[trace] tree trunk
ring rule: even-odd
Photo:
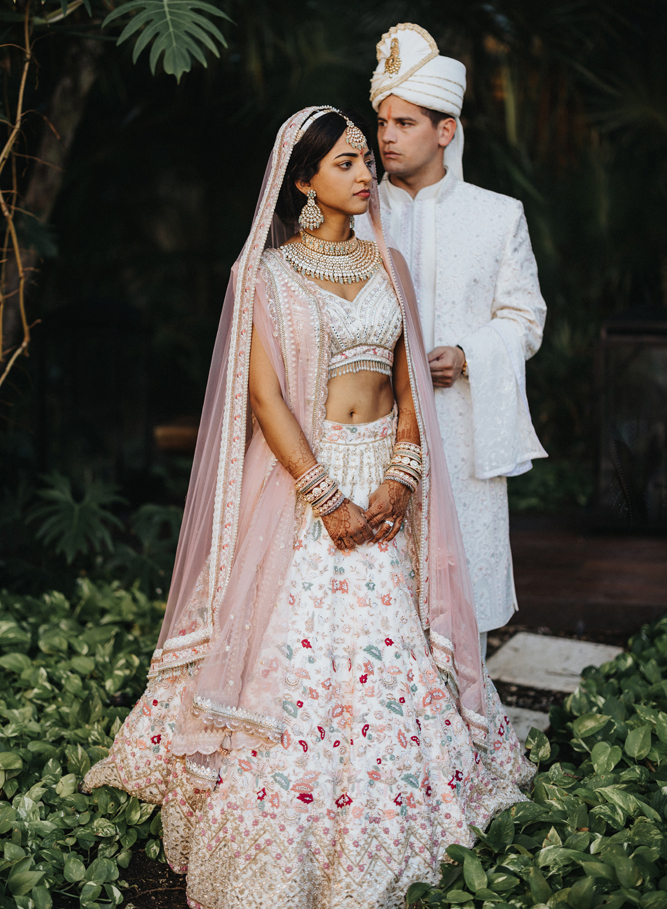
[[[87,97],[98,73],[98,61],[103,49],[102,42],[91,39],[84,39],[72,45],[66,54],[62,75],[53,93],[49,107],[48,120],[44,125],[39,147],[36,151],[36,159],[20,207],[36,217],[43,224],[48,223],[61,187],[71,145],[84,112]],[[5,300],[3,349],[6,353],[22,342],[22,327],[18,296],[19,276],[13,252],[9,249],[3,291]],[[22,249],[22,262],[24,270],[32,273],[38,264],[38,256],[35,248]]]

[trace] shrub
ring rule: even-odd
[[[84,909],[103,909],[123,902],[121,873],[130,861],[132,848],[141,844],[151,858],[161,854],[159,810],[115,789],[101,788],[86,796],[77,790],[91,764],[104,757],[126,714],[145,687],[146,671],[162,617],[161,605],[150,602],[139,590],[80,579],[71,602],[58,592],[35,597],[0,594],[0,849],[0,908],[5,909],[50,909],[54,893],[60,906],[65,894]]]
[[[126,588],[136,584],[148,596],[162,596],[169,586],[183,510],[173,505],[144,504],[135,511],[117,515],[118,507],[128,503],[117,494],[116,485],[89,478],[76,489],[68,478],[55,471],[43,478],[43,486],[35,491],[23,481],[15,489],[5,488],[0,499],[0,531],[4,540],[0,569],[4,584],[16,593],[37,595],[46,589],[57,589],[69,596],[73,592],[77,579],[83,576],[102,581],[119,580]]]
[[[421,882],[408,888],[408,905],[494,909],[547,906],[551,909],[619,909],[624,905],[650,909],[667,909],[667,616],[631,639],[629,651],[602,667],[586,669],[580,688],[560,707],[551,708],[552,738],[532,729],[527,743],[531,758],[539,767],[531,802],[518,803],[495,819],[473,850],[456,844],[447,850],[451,863],[443,863],[441,880],[436,887]]]

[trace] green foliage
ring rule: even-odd
[[[620,909],[624,905],[648,909],[667,909],[667,616],[631,639],[629,651],[603,667],[586,669],[580,688],[560,707],[551,710],[552,739],[533,728],[526,743],[532,761],[539,766],[531,801],[520,803],[495,818],[485,833],[478,831],[479,841],[473,850],[456,844],[447,850],[450,862],[443,864],[439,885],[413,884],[407,894],[408,906],[433,907],[463,906],[467,909],[501,909],[544,906],[554,909]]]
[[[117,495],[115,486],[95,480],[84,483],[80,490],[74,490],[69,479],[55,472],[46,477],[47,486],[35,492],[24,481],[12,489],[6,487],[0,498],[0,533],[6,541],[0,561],[3,582],[15,592],[36,593],[53,587],[70,594],[77,579],[82,575],[105,581],[120,580],[127,588],[136,584],[148,596],[162,596],[168,589],[183,511],[179,507],[146,504],[122,519],[111,509],[126,502]]]
[[[559,460],[550,458],[534,460],[532,469],[523,475],[508,478],[508,494],[511,511],[529,511],[556,512],[565,507],[582,507],[590,501],[593,491],[593,470],[588,464],[573,460]]]
[[[103,27],[126,14],[134,14],[116,42],[120,44],[140,31],[133,52],[133,62],[137,60],[142,51],[151,43],[150,66],[154,74],[160,57],[164,53],[163,67],[166,73],[172,75],[179,81],[184,73],[190,71],[194,57],[204,66],[208,65],[203,49],[208,49],[218,58],[219,52],[216,41],[226,48],[227,44],[224,36],[208,16],[215,16],[231,21],[229,16],[218,8],[202,0],[131,0],[112,11],[103,22]]]
[[[55,471],[45,478],[47,486],[36,494],[47,504],[34,507],[28,515],[28,520],[41,522],[35,537],[44,541],[45,545],[53,547],[55,553],[65,555],[68,564],[72,563],[77,554],[92,551],[99,552],[103,545],[110,551],[113,547],[109,527],[122,528],[122,523],[107,507],[124,501],[115,493],[115,487],[99,481],[92,481],[86,484],[83,496],[78,500],[74,494],[70,479]]]
[[[119,694],[131,704],[144,690],[147,666],[162,616],[161,610],[138,591],[80,580],[71,603],[57,592],[34,598],[0,594],[0,855],[0,909],[50,909],[54,893],[68,896],[83,909],[106,909],[123,902],[123,873],[134,849],[142,846],[151,857],[162,857],[160,816],[158,810],[116,790],[101,788],[88,795],[79,792],[79,783],[92,764],[104,757],[129,709],[113,705]]]
[[[119,572],[124,584],[132,584],[138,581],[142,590],[155,592],[159,595],[166,591],[170,577],[182,519],[182,510],[174,506],[161,506],[153,504],[145,504],[138,509],[129,522],[133,536],[139,541],[139,547],[121,543],[107,565],[107,570],[113,575]]]

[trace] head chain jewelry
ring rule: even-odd
[[[314,120],[327,113],[336,113],[344,119],[347,125],[345,132],[345,136],[347,144],[356,149],[363,152],[368,147],[366,138],[361,130],[347,117],[338,109],[331,107],[318,110],[309,116],[297,133],[293,144],[298,143]]]

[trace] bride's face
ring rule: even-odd
[[[321,161],[318,172],[311,180],[309,184],[298,182],[297,186],[304,194],[310,189],[314,189],[317,195],[316,201],[326,218],[327,210],[348,215],[359,215],[366,212],[369,204],[372,175],[368,165],[371,160],[371,153],[367,150],[361,152],[347,144],[344,132],[332,149]]]

